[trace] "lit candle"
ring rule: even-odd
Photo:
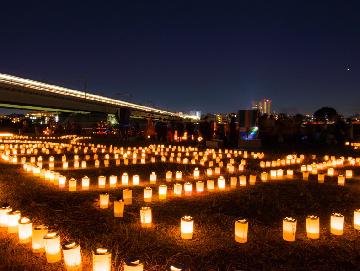
[[[285,241],[289,241],[291,242],[295,241],[296,229],[296,225],[297,223],[296,219],[289,217],[285,217],[283,220],[283,238]]]
[[[190,270],[184,265],[179,263],[177,263],[170,266],[170,271],[186,271]]]
[[[270,175],[271,179],[276,179],[277,175],[277,171],[275,170],[270,170]]]
[[[72,178],[71,178],[68,183],[69,183],[69,191],[72,192],[76,191],[77,181],[76,179]]]
[[[225,178],[222,176],[221,175],[218,179],[218,186],[219,190],[225,190],[226,186]]]
[[[32,235],[32,249],[34,253],[39,253],[44,252],[45,246],[45,242],[44,237],[48,232],[48,227],[44,225],[39,225],[35,227],[34,227]]]
[[[21,212],[17,210],[18,211],[12,211],[8,213],[8,233],[18,233],[18,223],[21,216]]]
[[[175,175],[176,180],[180,181],[181,179],[182,181],[182,172],[180,171],[176,171],[176,177]]]
[[[65,266],[68,271],[81,271],[81,255],[80,246],[77,242],[73,241],[70,241],[62,245]]]
[[[114,217],[123,217],[124,209],[124,201],[122,200],[116,200],[118,201],[114,201]]]
[[[106,177],[104,176],[99,176],[98,179],[98,188],[105,188],[106,184]]]
[[[256,175],[250,175],[249,178],[249,184],[251,185],[255,185],[256,183]]]
[[[267,182],[268,178],[268,173],[266,172],[262,172],[260,178],[262,182]],[[273,178],[272,174],[271,177]]]
[[[343,175],[339,175],[338,178],[338,185],[340,186],[344,186],[345,184],[345,177]]]
[[[144,266],[143,265],[140,261],[140,260],[136,258],[137,259],[131,258],[133,259],[127,259],[124,264],[124,271],[143,271]]]
[[[348,179],[353,177],[353,171],[351,170],[346,170],[345,173],[346,178],[348,178]]]
[[[151,173],[149,179],[150,177],[150,184],[156,184],[157,178],[157,176],[155,172],[153,172]]]
[[[235,241],[239,243],[245,243],[247,242],[248,228],[248,221],[245,219],[240,219],[236,221],[235,222]]]
[[[116,187],[117,183],[117,176],[115,175],[111,175],[109,178],[109,186],[112,188]]]
[[[324,183],[325,179],[325,174],[318,173],[318,183]]]
[[[158,191],[159,195],[159,199],[162,200],[166,199],[167,193],[167,186],[165,185],[159,185],[159,189]]]
[[[111,254],[107,249],[103,248],[97,248],[93,253],[93,271],[111,271]]]
[[[343,235],[344,220],[344,216],[342,214],[338,213],[333,213],[331,216],[331,233],[335,235]]]
[[[140,179],[139,175],[133,175],[132,181],[134,186],[139,185],[140,181]]]
[[[128,186],[128,174],[127,173],[123,173],[121,177],[121,181],[123,186]]]
[[[172,180],[172,172],[171,171],[167,171],[166,174],[166,181],[169,182]]]
[[[82,190],[89,190],[90,181],[89,177],[85,176],[82,178]]]
[[[81,164],[81,168],[86,168],[87,164],[86,161],[82,161]]]
[[[185,195],[191,195],[192,193],[192,183],[188,182],[187,181],[184,185],[184,189]]]
[[[303,173],[302,171],[303,179],[304,180],[308,180],[309,178],[309,172],[308,171],[304,171]]]
[[[66,177],[62,175],[61,174],[58,178],[58,185],[60,189],[65,188],[66,184]]]
[[[202,193],[204,190],[204,182],[200,181],[197,181],[196,184],[196,189],[197,193]]]
[[[207,190],[210,191],[214,191],[215,187],[214,182],[214,180],[207,180]]]
[[[174,185],[173,192],[175,196],[181,196],[182,194],[182,184],[178,183],[175,183]]]
[[[144,188],[144,201],[147,202],[151,202],[152,200],[152,189],[151,187],[148,187]]]
[[[141,207],[140,212],[140,219],[141,225],[143,228],[147,228],[151,227],[152,223],[152,214],[151,207]]]
[[[184,239],[192,239],[193,235],[193,231],[194,223],[193,218],[190,216],[185,216],[181,218],[181,238]]]
[[[319,227],[320,222],[319,221],[319,217],[314,215],[308,215],[306,219],[306,227],[307,237],[310,239],[319,239]]]
[[[200,172],[198,168],[195,168],[193,172],[193,175],[194,179],[198,179],[200,175]]]
[[[107,193],[103,193],[105,194],[100,194],[100,199],[99,201],[101,210],[102,209],[107,209],[109,205],[109,194]]]
[[[230,185],[233,189],[234,188],[237,186],[237,177],[235,176],[231,176],[230,179]]]
[[[356,209],[355,211],[354,209],[354,227],[356,230],[360,230],[360,209]]]
[[[241,175],[240,174],[239,179],[240,186],[246,186],[247,181],[246,180],[246,175]]]
[[[12,211],[12,208],[8,205],[3,205],[0,209],[0,227],[8,227],[8,217],[9,213]]]
[[[132,203],[132,190],[128,189],[124,189],[123,192],[123,196],[124,204],[127,205],[131,205]]]
[[[61,255],[60,238],[59,234],[56,232],[49,232],[44,236],[45,246],[46,258],[48,263],[55,263],[61,260]]]
[[[18,230],[19,242],[25,244],[25,243],[29,243],[31,241],[32,233],[32,224],[29,218],[25,217],[22,217],[19,221]]]

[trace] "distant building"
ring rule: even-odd
[[[191,111],[190,110],[189,115],[194,116],[196,116],[199,120],[201,117],[201,113],[203,112],[199,111]]]
[[[259,110],[261,114],[266,114],[270,115],[271,113],[271,105],[272,101],[269,99],[264,99],[260,101],[253,101],[252,104],[251,109],[254,110]]]

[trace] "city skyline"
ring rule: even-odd
[[[166,108],[174,111],[231,112],[250,107],[252,100],[259,100],[266,97],[274,101],[273,110],[277,112],[294,113],[311,113],[323,106],[331,106],[345,116],[359,112],[360,93],[358,89],[360,84],[358,72],[360,38],[356,8],[359,4],[355,1],[340,4],[335,1],[318,2],[286,1],[227,2],[222,4],[214,1],[196,2],[149,3],[139,1],[135,3],[121,3],[104,6],[75,3],[68,5],[64,2],[55,9],[50,5],[37,5],[26,3],[19,9],[15,4],[8,2],[3,5],[3,15],[0,21],[3,41],[0,45],[0,72],[77,89],[86,89],[91,92],[119,99]],[[17,21],[12,19],[16,9]]]

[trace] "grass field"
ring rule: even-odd
[[[31,217],[34,223],[41,223],[49,225],[60,231],[62,240],[74,239],[80,242],[83,259],[83,270],[91,270],[91,253],[96,247],[105,246],[112,251],[113,270],[122,270],[122,263],[126,258],[136,256],[142,260],[146,270],[152,271],[167,270],[172,263],[183,262],[192,270],[360,270],[360,233],[353,228],[353,211],[360,207],[360,188],[358,179],[350,180],[345,187],[336,186],[336,178],[320,185],[311,177],[309,181],[295,179],[263,183],[259,182],[256,186],[239,187],[222,192],[207,192],[202,195],[184,196],[180,198],[171,197],[164,201],[155,200],[151,203],[143,203],[143,187],[133,188],[133,204],[125,207],[125,215],[123,219],[114,219],[112,208],[103,210],[98,208],[99,191],[109,191],[111,201],[122,196],[122,189],[102,189],[92,188],[88,191],[69,192],[55,188],[45,181],[27,174],[19,166],[0,164],[0,201],[9,203],[16,209],[20,209],[23,215]],[[62,264],[46,264],[45,256],[32,254],[30,246],[18,244],[16,237],[8,234],[3,229],[0,233],[0,270],[63,270]],[[94,186],[98,175],[120,174],[125,171],[130,175],[138,172],[143,180],[153,171],[164,172],[169,168],[192,172],[193,166],[157,164],[125,167],[62,171],[66,176],[80,178],[86,174],[91,178]],[[296,240],[293,244],[282,240],[282,219],[287,216],[295,217],[298,221]],[[247,244],[239,244],[234,241],[234,221],[240,217],[246,217],[249,221],[249,235]],[[317,214],[320,218],[320,240],[311,240],[306,237],[305,219],[308,214]],[[180,235],[180,218],[184,215],[191,215],[194,219],[194,240],[181,240]],[[330,216],[332,212],[341,212],[345,217],[345,228],[343,236],[330,235]],[[141,229],[139,221],[139,209],[143,206],[151,206],[153,213],[153,226],[149,229]],[[360,172],[355,170],[355,175],[359,176]]]

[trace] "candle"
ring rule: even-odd
[[[99,203],[101,209],[107,209],[109,205],[109,194],[107,193],[102,193],[104,194],[100,194],[100,198]]]
[[[106,177],[104,176],[99,176],[98,179],[98,188],[105,188],[106,184]]]
[[[196,189],[197,193],[202,193],[204,190],[204,182],[200,181],[197,181],[196,184]]]
[[[331,226],[331,233],[335,235],[343,235],[344,220],[344,216],[342,214],[338,213],[333,213],[331,216],[331,222],[330,220]]]
[[[162,200],[166,199],[167,193],[167,186],[165,185],[159,185],[159,192],[158,190],[159,195],[159,199]]]
[[[193,235],[193,231],[194,223],[193,218],[190,216],[183,216],[181,219],[181,238],[184,239],[192,239]]]
[[[191,195],[192,193],[192,183],[188,182],[187,181],[184,185],[184,189],[185,195]]]
[[[151,187],[148,187],[144,188],[144,201],[147,202],[151,202],[152,200],[152,189]]]
[[[69,191],[71,192],[76,191],[77,182],[76,179],[72,178],[69,180]]]
[[[167,182],[171,182],[172,178],[172,172],[171,171],[167,171],[166,174],[166,180]]]
[[[225,179],[223,176],[220,176],[218,179],[218,186],[219,190],[225,190],[226,186]]]
[[[239,179],[240,186],[246,186],[247,181],[246,180],[246,175],[241,175],[240,174]]]
[[[175,183],[174,186],[173,192],[175,196],[181,196],[182,194],[182,184],[178,183]]]
[[[12,211],[8,213],[8,233],[18,233],[18,223],[21,216],[21,212],[17,210],[18,211]]]
[[[124,186],[128,186],[128,174],[127,173],[123,173],[121,179],[122,185]]]
[[[34,227],[32,235],[32,249],[34,253],[39,253],[44,252],[45,246],[45,242],[44,237],[48,232],[48,227],[44,225],[39,225],[35,227]]]
[[[139,175],[133,175],[132,181],[134,186],[139,185],[140,181],[140,179]]]
[[[8,217],[9,213],[12,211],[12,208],[8,205],[3,205],[0,209],[0,227],[8,227]]]
[[[93,271],[111,271],[111,254],[107,249],[103,248],[97,248],[93,253]]]
[[[207,190],[209,191],[213,191],[214,189],[214,180],[207,180]]]
[[[140,261],[139,259],[135,258],[130,258],[132,259],[127,259],[124,264],[124,271],[143,271],[144,266],[143,265]]]
[[[245,243],[247,242],[248,226],[248,221],[245,219],[240,219],[236,221],[235,222],[235,241],[239,243]]]
[[[124,189],[123,192],[123,196],[124,204],[127,205],[131,205],[132,203],[132,190],[128,189]]]
[[[360,230],[360,209],[356,209],[355,211],[354,209],[354,227],[356,230]]]
[[[68,271],[81,271],[81,255],[80,246],[77,242],[73,241],[70,241],[62,245],[65,266]]]
[[[117,176],[115,175],[111,175],[109,178],[109,186],[112,188],[116,187],[117,183]]]
[[[61,260],[61,255],[60,238],[59,234],[56,232],[48,232],[44,237],[45,242],[45,246],[46,258],[48,263],[53,263],[57,262]]]
[[[155,172],[152,172],[150,175],[150,184],[155,184],[157,179],[157,176]]]
[[[89,190],[90,181],[89,177],[85,176],[82,178],[82,190]]]
[[[340,186],[344,186],[345,184],[345,177],[343,175],[339,175],[338,178],[338,185]]]
[[[319,239],[319,226],[320,222],[319,221],[319,217],[314,215],[308,215],[306,219],[306,227],[307,237],[310,239]]]
[[[289,242],[295,241],[296,227],[297,222],[296,219],[289,217],[285,217],[283,220],[283,239],[286,241],[291,241]]]
[[[116,200],[118,201],[114,201],[114,217],[120,218],[118,217],[123,217],[124,207],[124,201],[122,200]]]
[[[23,217],[19,220],[18,229],[19,242],[25,244],[25,243],[29,243],[31,241],[32,233],[32,224],[29,218],[25,217]]]
[[[255,185],[256,183],[256,175],[250,175],[249,178],[249,184],[251,185]]]
[[[150,207],[141,207],[140,212],[140,219],[141,225],[143,228],[147,228],[151,227],[152,223],[152,212]]]

